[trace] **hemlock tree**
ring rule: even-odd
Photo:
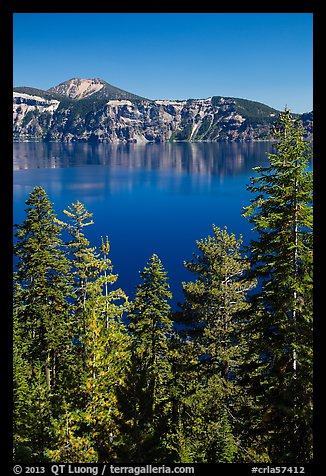
[[[260,422],[256,430],[267,442],[271,460],[277,462],[309,462],[312,456],[312,187],[312,173],[306,169],[311,156],[309,144],[304,141],[304,131],[301,124],[293,118],[289,111],[285,110],[272,130],[274,136],[276,153],[269,154],[269,165],[253,169],[260,175],[251,179],[250,191],[257,195],[246,208],[244,214],[252,224],[257,237],[250,242],[250,258],[253,276],[260,281],[261,291],[254,296],[255,314],[251,323],[250,339],[252,346],[246,362],[251,362],[251,369],[247,377],[252,380],[254,393],[261,406]]]
[[[94,223],[91,218],[93,214],[88,212],[84,204],[79,201],[68,206],[63,212],[67,217],[67,222],[61,220],[55,219],[55,221],[63,230],[67,232],[70,238],[66,243],[66,253],[72,267],[72,278],[74,290],[74,305],[75,327],[75,336],[81,344],[86,330],[86,305],[88,281],[91,281],[93,277],[94,260],[96,259],[94,254],[96,247],[90,247],[90,243],[83,231],[84,228]]]
[[[132,357],[132,364],[129,382],[129,393],[128,400],[131,404],[126,413],[126,417],[130,421],[129,428],[129,454],[137,463],[166,461],[169,456],[167,437],[171,410],[170,406],[169,385],[171,378],[171,368],[169,360],[169,349],[168,342],[172,329],[172,322],[170,316],[171,309],[168,301],[172,296],[169,287],[167,274],[158,255],[152,254],[141,274],[142,282],[138,285],[135,298],[131,306],[131,310],[128,316],[130,320],[129,327],[130,334],[133,340]]]
[[[45,448],[46,440],[45,434],[50,425],[50,417],[60,414],[64,398],[72,394],[74,381],[74,366],[72,357],[71,322],[67,300],[71,290],[68,277],[69,271],[69,264],[62,250],[62,242],[60,236],[60,228],[54,222],[55,214],[45,191],[37,185],[31,193],[27,201],[26,218],[22,225],[16,225],[17,231],[16,236],[17,242],[14,247],[14,252],[18,259],[17,268],[15,275],[14,317],[15,321],[15,365],[21,365],[20,369],[15,368],[16,384],[19,372],[26,373],[20,379],[20,384],[15,387],[14,404],[19,406],[23,397],[22,389],[26,397],[27,386],[31,389],[29,397],[30,413],[34,413],[34,420],[29,419],[30,441],[26,436],[26,430],[16,421],[16,429],[25,434],[24,440],[34,453],[42,454]]]
[[[197,276],[196,281],[182,284],[185,297],[183,308],[184,323],[189,327],[188,334],[192,341],[194,359],[198,362],[191,373],[192,391],[183,400],[184,414],[182,420],[189,444],[195,445],[193,452],[197,456],[195,462],[231,462],[241,459],[242,445],[246,446],[247,442],[241,442],[240,410],[243,405],[247,405],[243,389],[237,387],[237,374],[247,344],[242,334],[244,313],[248,310],[247,294],[255,285],[255,280],[245,278],[245,273],[249,267],[249,261],[241,255],[242,239],[237,240],[234,234],[228,234],[226,226],[223,230],[213,225],[214,235],[197,241],[197,245],[200,252],[191,262],[185,262],[186,268]],[[191,419],[185,417],[191,414]]]

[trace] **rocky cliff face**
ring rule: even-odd
[[[126,142],[196,141],[237,141],[268,140],[270,136],[270,127],[277,117],[279,112],[263,104],[241,99],[216,96],[211,98],[180,101],[150,101],[114,87],[100,79],[84,80],[76,78],[44,92],[30,88],[15,88],[13,99],[13,132],[15,140],[76,141],[88,141],[113,143]],[[301,116],[309,139],[312,137],[312,112]]]

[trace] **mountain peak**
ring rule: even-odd
[[[85,79],[81,78],[73,78],[49,89],[48,88],[48,92],[64,95],[72,99],[82,99],[88,97],[101,90],[104,86],[104,81],[98,78]]]
[[[140,100],[145,100],[146,98],[138,96],[129,92],[116,87],[108,83],[104,80],[100,78],[82,78],[74,77],[47,90],[48,93],[62,95],[74,100],[79,100],[89,98],[91,95],[95,99],[117,99]]]

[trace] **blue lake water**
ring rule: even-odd
[[[267,153],[272,152],[272,144],[267,142],[252,143],[220,143],[106,144],[15,143],[13,150],[14,181],[13,185],[14,223],[22,223],[25,218],[26,199],[34,186],[39,185],[45,189],[59,218],[65,218],[61,211],[79,199],[93,213],[94,225],[85,228],[85,233],[93,246],[100,246],[100,237],[108,235],[111,246],[110,257],[114,267],[113,271],[119,275],[118,284],[132,299],[139,280],[139,273],[153,253],[158,254],[168,274],[173,298],[172,304],[175,309],[183,299],[181,282],[191,280],[195,277],[184,268],[183,261],[192,259],[192,253],[196,251],[196,240],[212,234],[212,224],[222,227],[227,226],[229,232],[235,233],[237,237],[242,233],[245,244],[252,238],[249,222],[241,216],[242,208],[250,204],[251,193],[246,190],[250,177],[254,175],[253,167],[267,163]]]

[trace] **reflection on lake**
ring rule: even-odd
[[[250,233],[248,221],[241,217],[242,207],[248,205],[251,197],[246,190],[253,167],[266,163],[266,153],[272,151],[271,142],[251,143],[217,143],[109,144],[15,143],[13,156],[14,176],[14,223],[21,223],[25,217],[25,201],[35,184],[45,188],[58,216],[62,219],[62,210],[78,200],[84,203],[89,211],[94,213],[94,225],[86,230],[92,245],[100,246],[100,236],[108,234],[111,244],[111,257],[115,272],[119,274],[119,284],[131,297],[139,280],[139,272],[153,252],[159,255],[169,275],[174,298],[173,303],[182,300],[181,281],[194,278],[183,266],[183,260],[189,260],[196,249],[195,240],[212,233],[212,224],[222,227],[226,225],[229,231],[238,235],[242,233],[246,242]]]
[[[62,168],[91,165],[104,165],[112,167],[119,167],[136,169],[159,170],[168,170],[172,169],[178,172],[187,172],[193,174],[209,174],[222,176],[236,173],[241,170],[251,168],[255,160],[260,161],[267,151],[271,151],[271,144],[266,142],[246,143],[180,143],[172,144],[168,143],[158,144],[100,144],[96,145],[69,143],[14,143],[14,149],[13,166],[15,170],[19,170],[35,168]]]

